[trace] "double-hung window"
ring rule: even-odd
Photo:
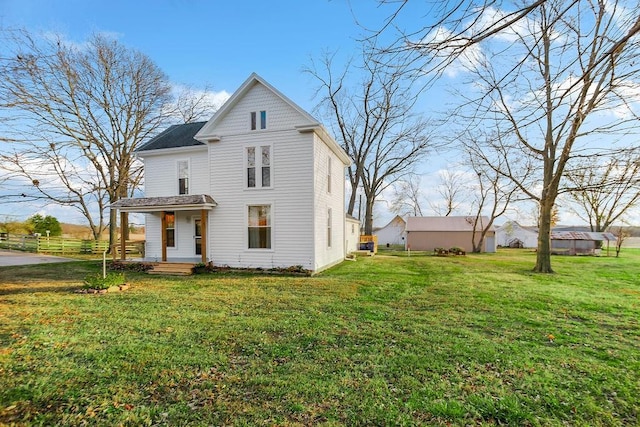
[[[253,206],[248,206],[248,249],[271,249],[271,205],[255,205]]]
[[[178,195],[184,195],[189,194],[189,162],[186,160],[181,160],[177,162],[178,164]]]
[[[267,145],[262,146],[252,146],[246,148],[246,161],[247,179],[246,184],[248,188],[266,188],[271,187],[271,146]]]

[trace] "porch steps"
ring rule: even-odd
[[[176,275],[189,275],[193,274],[193,267],[196,265],[193,263],[183,263],[165,262],[161,262],[155,265],[154,265],[153,269],[148,271],[149,274]]]

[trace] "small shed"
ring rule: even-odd
[[[446,248],[458,247],[468,252],[472,250],[472,241],[474,236],[473,227],[475,216],[446,216],[444,217],[408,217],[406,225],[406,247],[411,250],[432,251],[437,248]],[[495,230],[492,225],[484,238],[483,252],[496,252]],[[476,242],[480,239],[482,224],[489,224],[489,218],[481,215],[475,235]]]
[[[615,242],[617,238],[612,233],[604,232],[570,231],[552,231],[550,236],[551,244],[551,250],[552,254],[578,255],[583,254],[591,255],[596,254],[597,242],[605,242],[608,250],[611,241]]]

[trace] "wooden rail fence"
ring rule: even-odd
[[[66,254],[101,254],[109,249],[109,245],[108,241],[96,240],[76,239],[53,237],[22,235],[11,236],[3,235],[0,238],[0,249],[5,249],[25,251],[29,252],[61,255]],[[126,248],[127,254],[144,256],[144,241],[126,241]],[[117,243],[118,248],[121,243]]]

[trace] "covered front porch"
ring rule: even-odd
[[[123,231],[126,227],[128,213],[146,213],[145,230],[147,246],[145,252],[145,260],[166,263],[194,263],[201,262],[206,263],[210,260],[207,244],[207,235],[209,213],[217,204],[210,195],[182,195],[178,196],[137,198],[122,199],[110,205],[119,211],[121,220],[120,235],[120,241],[125,242]],[[126,252],[125,248],[120,248],[121,260],[125,259]]]

